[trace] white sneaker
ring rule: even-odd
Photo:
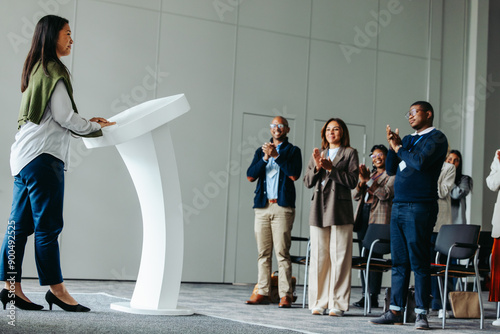
[[[332,308],[331,310],[330,308],[329,314],[330,316],[334,316],[341,317],[344,315],[344,311],[338,309]]]
[[[324,315],[325,313],[325,309],[321,308],[313,308],[311,311],[312,315]]]
[[[441,319],[443,318],[443,309],[439,309],[438,314],[438,318]],[[445,313],[446,319],[450,318],[449,312],[447,310]]]
[[[495,326],[500,326],[500,318],[492,322],[492,325]]]

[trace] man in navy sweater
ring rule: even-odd
[[[448,144],[446,136],[440,131],[433,127],[434,111],[430,103],[423,101],[417,101],[411,105],[410,110],[406,115],[410,125],[416,132],[401,139],[397,128],[394,133],[388,124],[386,129],[387,137],[390,147],[386,162],[387,174],[396,176],[394,186],[395,194],[391,216],[391,255],[393,264],[392,273],[391,301],[389,310],[380,317],[372,320],[373,324],[395,324],[400,326],[403,322],[402,315],[406,302],[411,270],[413,270],[415,279],[415,299],[416,305],[415,312],[417,316],[415,324],[415,329],[429,329],[427,318],[428,307],[430,300],[430,278],[431,248],[430,241],[438,210],[437,198],[437,183],[440,172],[447,153]]]
[[[271,140],[256,150],[253,161],[247,171],[247,179],[251,182],[258,181],[254,199],[255,223],[255,234],[258,251],[258,292],[249,299],[246,304],[269,304],[269,298],[271,275],[271,267],[273,244],[278,263],[280,308],[290,308],[292,303],[291,264],[289,251],[291,244],[291,232],[295,215],[295,200],[296,196],[294,184],[301,174],[302,164],[301,152],[299,148],[289,143],[287,135],[290,130],[286,119],[279,116],[273,119],[270,125]]]

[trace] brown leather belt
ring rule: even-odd
[[[268,202],[271,203],[277,203],[277,199],[269,199]]]

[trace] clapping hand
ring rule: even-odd
[[[329,159],[324,157],[322,151],[321,156],[321,166],[326,170],[331,171],[333,169],[333,165],[331,160]]]
[[[365,183],[369,181],[370,177],[370,173],[368,169],[365,164],[360,164],[359,169],[359,178],[362,183]]]
[[[321,163],[322,155],[319,150],[318,148],[314,148],[312,155],[313,158],[315,162],[317,171],[318,170],[321,169]]]
[[[324,157],[323,152],[320,153],[319,149],[315,148],[312,155],[316,165],[316,169],[318,170],[322,168],[326,170],[330,171],[333,169],[333,165],[331,161],[328,159]]]
[[[268,157],[274,157],[275,159],[278,155],[275,145],[269,142],[267,142],[262,145],[262,150],[264,154],[264,158],[266,161],[270,158]]]
[[[399,135],[399,129],[395,128],[397,129],[393,132],[388,124],[386,127],[387,139],[391,149],[392,149],[397,152],[397,147],[402,144],[402,141]]]

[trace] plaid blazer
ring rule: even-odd
[[[394,182],[395,176],[388,176],[385,170],[380,177],[379,176],[370,189],[375,189],[373,195],[373,200],[370,212],[369,224],[390,224],[392,201],[394,197]],[[355,220],[357,220],[362,213],[362,209],[365,202],[365,196],[368,188],[365,184],[362,188],[358,183],[354,192],[354,200],[359,202],[357,209],[356,208]],[[375,175],[373,172],[371,176]]]

